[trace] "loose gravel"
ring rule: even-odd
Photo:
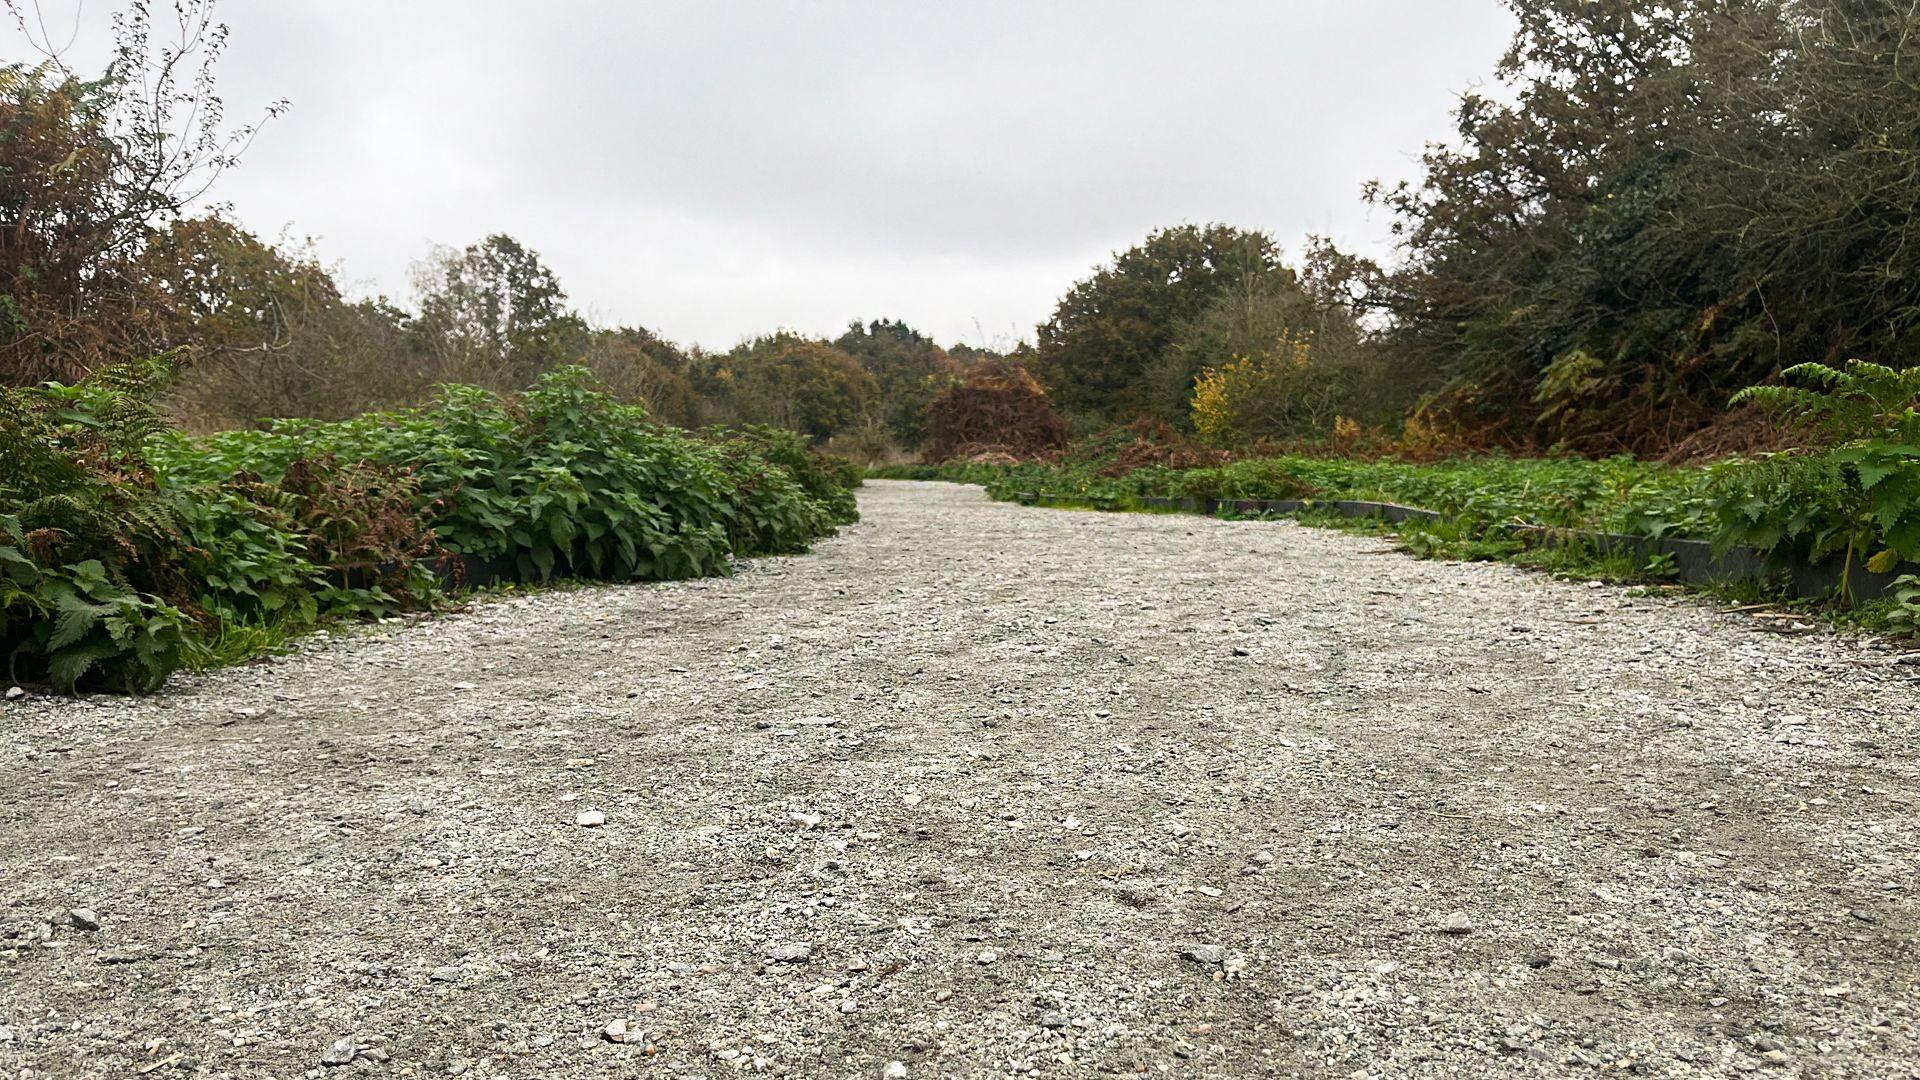
[[[1917,666],[1858,638],[1762,634],[1752,616],[1490,565],[1413,561],[1370,539],[1282,523],[1024,509],[958,486],[874,482],[863,493],[864,522],[805,557],[759,562],[730,579],[549,593],[479,603],[466,613],[317,640],[276,662],[187,680],[152,700],[19,698],[0,707],[5,786],[0,822],[0,1072],[8,1076],[943,1077],[1168,1073],[1189,1076],[1919,1075]]]

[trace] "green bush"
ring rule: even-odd
[[[6,650],[10,675],[17,676],[24,661],[36,665],[55,686],[69,693],[85,679],[102,687],[129,693],[146,692],[158,687],[182,662],[187,645],[188,620],[184,613],[156,598],[135,592],[97,558],[65,565],[43,566],[28,553],[28,545],[17,518],[0,518],[0,643]]]
[[[470,556],[518,578],[658,579],[726,573],[737,556],[797,552],[856,516],[851,465],[813,454],[798,436],[768,428],[736,429],[707,438],[652,423],[640,407],[617,402],[579,368],[551,372],[524,395],[502,396],[471,387],[444,386],[437,406],[329,423],[296,420],[197,440],[169,427],[152,401],[175,367],[166,359],[104,371],[76,385],[4,391],[0,401],[0,642],[15,678],[44,678],[60,689],[151,690],[179,665],[226,662],[334,616],[374,616],[433,606],[444,598],[436,566],[450,555]]]
[[[83,682],[126,691],[150,690],[180,663],[186,647],[187,614],[162,596],[182,581],[173,508],[143,454],[144,443],[167,424],[152,398],[177,368],[177,357],[168,356],[103,369],[73,386],[0,389],[0,654],[9,678],[42,677],[69,692]]]
[[[1747,544],[1776,555],[1813,560],[1839,553],[1847,557],[1849,572],[1858,558],[1872,571],[1889,571],[1903,561],[1920,561],[1920,366],[1902,370],[1852,360],[1844,369],[1818,364],[1797,365],[1782,374],[1804,385],[1754,387],[1737,396],[1735,404],[1753,402],[1809,432],[1823,444],[1820,448],[1723,465],[1714,472],[1721,545]]]
[[[788,472],[808,496],[825,506],[835,524],[849,524],[859,519],[854,491],[863,481],[863,470],[848,458],[813,451],[800,433],[758,424],[710,428],[702,433],[704,437],[723,446],[742,449]]]

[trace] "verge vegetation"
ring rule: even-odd
[[[1639,564],[1565,545],[1547,559],[1519,535],[1515,526],[1713,541],[1722,550],[1738,545],[1756,548],[1778,567],[1839,556],[1848,570],[1833,601],[1851,606],[1849,582],[1855,568],[1885,574],[1920,557],[1920,367],[1900,370],[1854,361],[1844,366],[1802,365],[1787,371],[1788,385],[1754,388],[1733,404],[1760,407],[1786,429],[1804,431],[1815,447],[1687,467],[1640,461],[1624,455],[1599,460],[1575,457],[1523,458],[1485,454],[1422,462],[1398,456],[1322,456],[1254,450],[1243,455],[1212,455],[1168,432],[1140,425],[1080,441],[1052,459],[1009,462],[988,459],[870,469],[875,478],[933,479],[982,484],[996,500],[1035,495],[1105,509],[1142,509],[1146,499],[1368,501],[1402,504],[1445,514],[1443,522],[1403,522],[1395,526],[1407,548],[1423,555],[1511,560],[1657,581],[1674,569],[1657,558]],[[1862,616],[1869,624],[1910,632],[1920,627],[1920,578],[1908,574]]]
[[[549,371],[525,394],[501,395],[471,386],[445,385],[431,406],[334,422],[294,421],[198,439],[174,427],[154,400],[176,373],[172,357],[105,368],[74,384],[0,390],[0,654],[12,679],[43,679],[60,689],[152,690],[177,668],[234,662],[333,618],[385,616],[443,606],[473,567],[512,581],[543,582],[559,577],[627,582],[726,573],[737,557],[796,552],[856,517],[851,492],[858,470],[810,451],[800,435],[762,427],[716,429],[697,434],[653,423],[642,408],[615,400],[578,367]]]

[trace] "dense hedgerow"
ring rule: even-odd
[[[0,391],[0,645],[11,678],[44,679],[65,691],[87,685],[133,692],[153,689],[180,665],[220,663],[331,616],[374,616],[433,606],[443,598],[449,556],[468,556],[516,579],[660,579],[726,573],[734,557],[796,552],[854,518],[852,466],[812,454],[798,436],[768,428],[737,429],[701,436],[650,422],[643,409],[614,400],[580,368],[553,371],[522,396],[448,385],[436,406],[328,423],[293,421],[196,440],[172,428],[152,401],[174,372],[173,360],[162,358],[102,371],[76,385]]]

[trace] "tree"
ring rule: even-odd
[[[1894,362],[1920,345],[1920,97],[1920,59],[1908,45],[1920,31],[1920,8],[1843,0],[1666,0],[1509,0],[1521,26],[1498,70],[1513,104],[1469,93],[1457,110],[1457,141],[1428,149],[1420,183],[1369,192],[1395,214],[1405,259],[1376,294],[1393,316],[1391,345],[1410,369],[1441,375],[1452,410],[1500,426],[1512,438],[1594,451],[1657,451],[1714,420],[1735,391],[1800,360],[1858,355]]]
[[[1248,412],[1236,428],[1245,439],[1302,437],[1326,432],[1337,415],[1374,417],[1404,407],[1408,398],[1390,391],[1372,376],[1379,366],[1344,280],[1335,275],[1346,267],[1323,241],[1311,240],[1305,272],[1254,272],[1247,268],[1234,275],[1207,306],[1178,330],[1175,339],[1150,369],[1148,384],[1162,411],[1186,410],[1207,379],[1230,369],[1243,377],[1262,371],[1257,393],[1245,388],[1235,397]]]
[[[192,346],[196,357],[169,397],[176,410],[197,427],[221,427],[277,417],[343,418],[363,411],[418,404],[438,375],[403,329],[409,317],[383,300],[348,301],[310,246],[274,246],[216,215],[177,219],[151,236],[138,258],[145,307],[161,344]]]
[[[212,0],[178,0],[167,23],[156,29],[147,0],[138,0],[115,19],[116,49],[104,74],[85,80],[68,69],[50,44],[34,39],[21,9],[8,4],[22,35],[49,57],[38,65],[11,64],[0,67],[0,211],[8,225],[0,234],[0,383],[28,384],[52,378],[66,379],[158,349],[161,331],[148,308],[139,256],[155,231],[200,197],[252,140],[256,125],[226,128],[212,73],[226,40],[226,28],[212,20]],[[270,117],[286,107],[279,101],[266,110]]]
[[[151,235],[137,259],[145,299],[167,344],[198,346],[204,359],[229,352],[274,352],[289,345],[294,327],[306,321],[320,308],[344,303],[339,288],[311,250],[290,252],[261,241],[258,237],[217,215],[179,218]]]
[[[852,355],[828,342],[783,331],[744,343],[726,354],[695,357],[695,388],[710,404],[708,422],[768,424],[800,432],[820,441],[865,417],[878,393],[878,384]]]
[[[894,440],[906,448],[917,447],[923,437],[927,403],[957,378],[958,366],[948,353],[927,336],[898,320],[873,320],[864,325],[856,321],[832,344],[853,356],[874,379],[877,387],[876,414]]]
[[[1230,288],[1259,288],[1269,278],[1290,277],[1270,236],[1219,224],[1200,226],[1185,224],[1153,232],[1142,244],[1115,255],[1112,262],[1077,284],[1059,303],[1051,319],[1040,326],[1032,366],[1057,403],[1071,413],[1116,418],[1135,412],[1152,412],[1166,419],[1184,418],[1184,385],[1174,402],[1152,392],[1151,384],[1168,382],[1165,372],[1153,380],[1154,368],[1185,326]],[[1172,379],[1189,385],[1198,368],[1190,366]]]
[[[419,311],[413,325],[429,352],[449,375],[506,390],[522,389],[541,373],[579,357],[590,332],[584,320],[571,310],[556,276],[544,265],[537,254],[508,235],[495,234],[463,249],[438,248],[413,271]]]
[[[680,426],[697,426],[703,420],[689,376],[690,358],[677,345],[642,327],[626,327],[593,333],[581,361],[619,398],[640,401],[655,420]]]

